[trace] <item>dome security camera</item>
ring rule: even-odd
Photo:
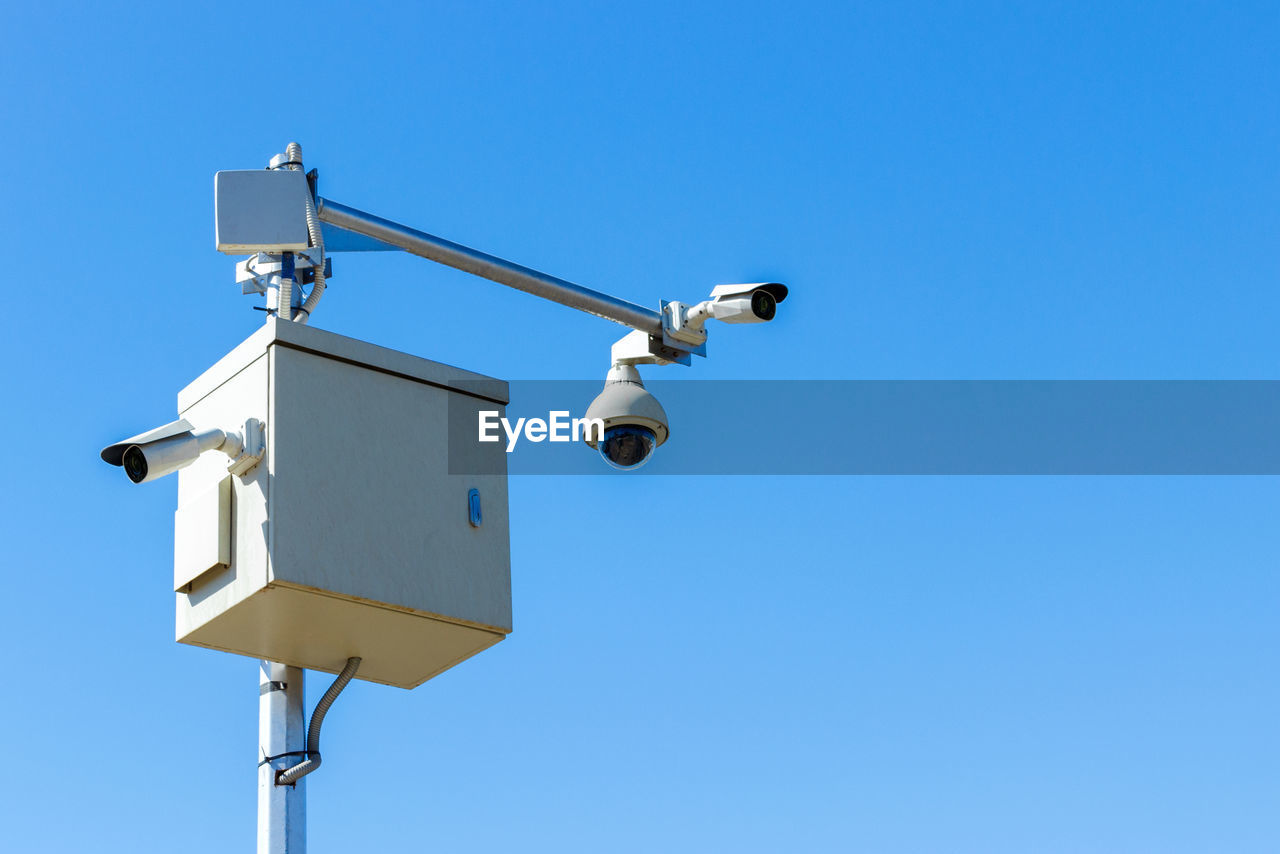
[[[586,419],[598,419],[603,422],[603,434],[598,434],[591,430],[587,430],[586,441],[590,446],[597,449],[606,463],[619,470],[633,470],[647,463],[654,449],[667,441],[669,433],[667,417],[664,409],[654,396],[645,389],[637,369],[632,365],[614,365],[608,373],[603,391],[593,400],[586,413]]]

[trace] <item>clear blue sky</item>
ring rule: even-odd
[[[774,325],[717,331],[712,353],[687,378],[1279,379],[1280,14],[1274,4],[716,4],[7,4],[0,13],[0,242],[3,253],[3,540],[0,849],[43,852],[250,851],[255,838],[256,663],[172,642],[172,479],[136,489],[96,457],[103,444],[174,418],[176,391],[262,322],[213,247],[212,173],[259,166],[295,138],[330,196],[643,303],[700,297],[716,282],[782,279],[794,292]],[[1278,486],[1275,478],[649,477],[516,477],[511,490],[515,633],[504,643],[412,692],[357,682],[328,718],[323,769],[309,781],[311,851],[1275,852],[1280,833]],[[341,257],[315,325],[507,379],[599,378],[617,327],[407,256]],[[806,435],[771,436],[767,425],[728,424],[712,441],[824,443],[839,440],[839,423]]]

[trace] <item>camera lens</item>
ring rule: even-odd
[[[125,451],[122,458],[122,465],[127,475],[133,483],[141,483],[146,476],[148,471],[146,458],[140,447],[136,445],[131,445]]]
[[[772,320],[776,313],[776,300],[771,294],[763,290],[758,290],[753,292],[751,299],[751,308],[753,313],[762,320],[767,321]]]
[[[601,455],[610,466],[622,470],[629,470],[641,466],[649,459],[657,441],[653,431],[645,427],[626,425],[607,428],[598,446]]]

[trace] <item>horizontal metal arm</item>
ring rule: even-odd
[[[657,336],[662,335],[662,319],[658,312],[461,245],[332,201],[322,198],[317,200],[319,219],[323,222],[393,245],[410,253]]]

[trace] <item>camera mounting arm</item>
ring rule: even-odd
[[[238,266],[238,278],[245,292],[274,292],[277,313],[284,319],[306,322],[323,292],[325,280],[331,272],[326,255],[334,252],[400,250],[632,328],[638,333],[624,337],[629,363],[690,364],[692,355],[705,356],[706,333],[703,326],[708,317],[732,323],[760,322],[772,319],[776,304],[786,297],[787,287],[774,283],[718,286],[707,301],[692,306],[664,300],[656,311],[319,196],[316,171],[302,172],[301,148],[292,142],[286,152],[273,158],[268,170],[223,171],[215,176],[217,250],[229,254],[258,253]],[[304,303],[300,298],[301,288],[308,283],[314,284]]]
[[[787,287],[776,283],[718,286],[712,293],[712,299],[693,306],[664,300],[659,311],[654,311],[618,298],[324,198],[316,198],[318,217],[322,223],[369,238],[385,246],[369,246],[365,248],[395,248],[630,327],[636,331],[622,338],[614,348],[624,347],[626,363],[690,364],[692,355],[706,356],[704,321],[712,317],[731,322],[755,322],[772,319],[775,304],[786,298]],[[755,315],[748,311],[756,292]],[[762,310],[759,300],[767,298],[768,305]]]
[[[321,222],[374,239],[410,253],[645,332],[651,335],[662,335],[662,316],[657,312],[612,296],[347,206],[320,197],[317,207]]]

